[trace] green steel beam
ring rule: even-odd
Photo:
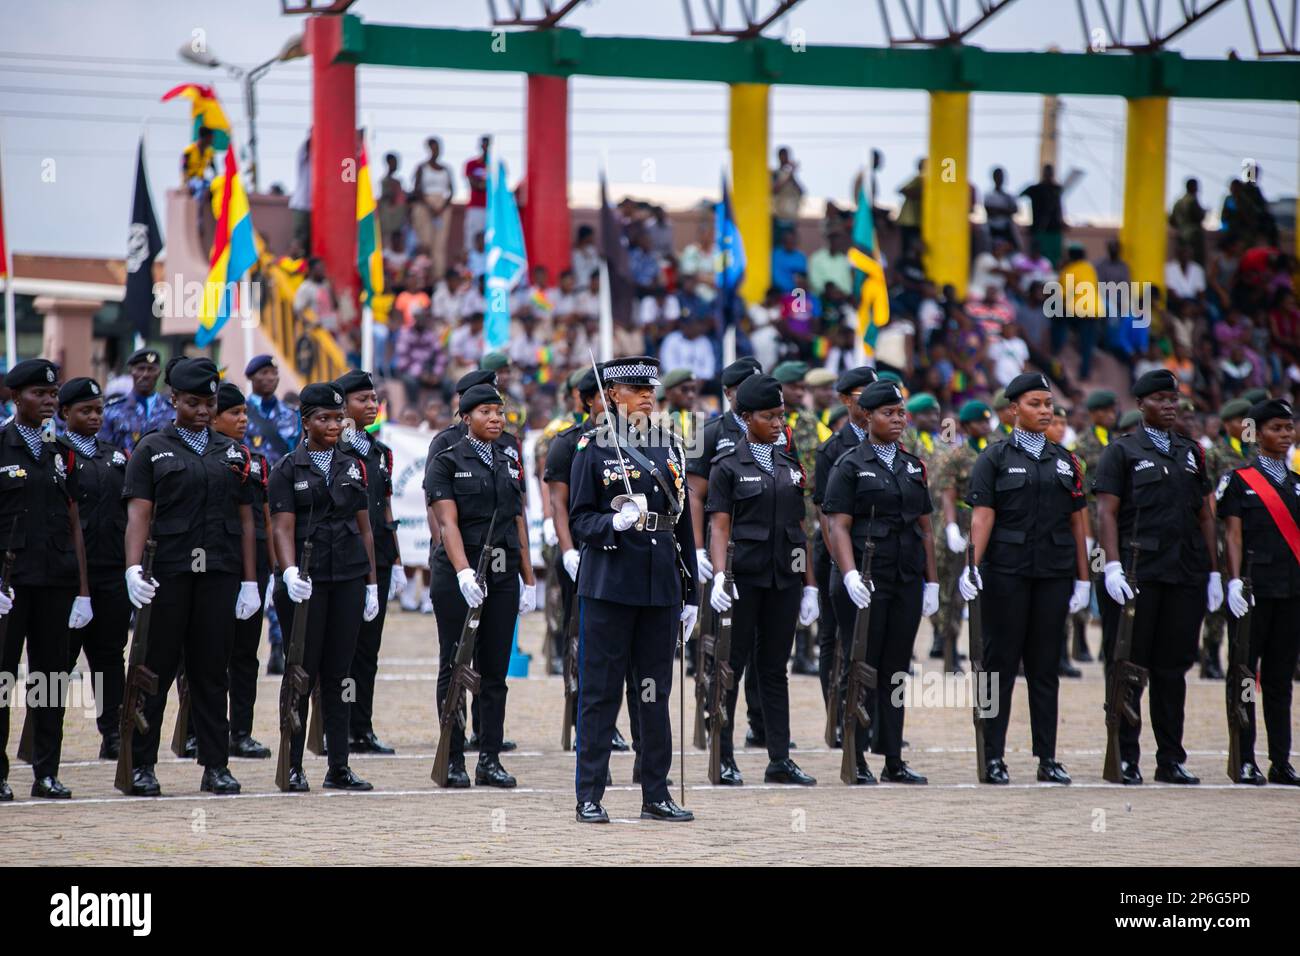
[[[920,49],[810,46],[799,52],[770,37],[726,42],[585,35],[572,29],[519,32],[408,27],[367,23],[352,15],[345,16],[340,61],[371,65],[706,82],[1009,93],[1110,95],[1131,98],[1154,96],[1240,100],[1300,101],[1300,61],[1242,61],[1187,59],[1170,50],[1152,54],[1082,54],[987,51],[970,45]]]

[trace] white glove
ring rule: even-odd
[[[568,549],[562,556],[562,565],[572,580],[576,582],[580,561],[580,552],[576,549]]]
[[[1229,609],[1234,616],[1239,618],[1247,614],[1254,601],[1253,595],[1248,603],[1244,593],[1243,579],[1237,578],[1229,579],[1227,593],[1227,604]]]
[[[1091,581],[1077,580],[1074,584],[1074,589],[1068,604],[1068,613],[1073,614],[1079,612],[1089,605],[1091,594]]]
[[[688,636],[694,629],[699,610],[697,605],[685,604],[682,609],[680,620],[683,626],[685,632]]]
[[[958,583],[959,591],[963,599],[968,602],[975,599],[983,587],[982,578],[976,566],[969,565],[963,570]]]
[[[87,596],[76,596],[70,614],[68,625],[70,629],[80,629],[89,624],[93,617],[91,598]]]
[[[871,590],[863,580],[861,574],[856,568],[845,574],[843,579],[845,588],[850,598],[859,609],[867,608],[871,601]]]
[[[141,608],[150,603],[155,596],[158,585],[157,581],[144,579],[142,565],[134,565],[127,568],[125,575],[128,595],[133,605],[137,608]]]
[[[268,613],[272,605],[272,599],[275,581],[274,572],[268,576],[265,599],[263,603],[263,613]]]
[[[556,546],[559,542],[558,535],[555,528],[555,523],[553,517],[548,517],[544,519],[542,530],[543,539],[545,544],[552,547]]]
[[[939,608],[939,586],[938,582],[925,582],[923,589],[922,610],[922,617],[928,618],[936,614]]]
[[[310,599],[312,592],[312,583],[309,579],[302,576],[297,566],[290,566],[285,569],[282,576],[290,600],[296,603],[301,603]]]
[[[407,585],[407,581],[405,573],[401,565],[394,565],[392,569],[392,573],[388,595],[386,600],[390,601],[398,598]]]
[[[1125,576],[1120,561],[1110,561],[1103,567],[1104,581],[1107,592],[1114,602],[1122,606],[1128,600],[1133,599],[1134,593]]]
[[[12,593],[6,590],[0,590],[0,617],[5,616],[12,609],[13,603]]]
[[[1213,614],[1223,605],[1224,597],[1221,575],[1219,572],[1210,572],[1207,588],[1207,611]]]
[[[815,586],[805,586],[802,593],[799,610],[798,623],[801,627],[806,627],[818,620],[820,613],[819,593]]]
[[[526,584],[520,576],[520,589],[518,611],[519,614],[526,614],[536,609],[536,587]]]
[[[713,584],[709,598],[711,607],[717,612],[722,613],[730,609],[733,603],[733,598],[738,598],[738,593],[733,582],[730,594],[725,586],[725,572],[718,572],[713,579]]]
[[[363,613],[363,622],[369,622],[373,620],[378,616],[379,610],[378,583],[374,584],[367,584],[365,587],[365,593]]]
[[[637,504],[632,501],[626,501],[621,507],[620,511],[614,515],[613,526],[615,531],[625,531],[632,527],[640,517],[641,512]]]
[[[247,620],[255,614],[261,604],[261,600],[256,581],[242,581],[240,585],[235,608],[235,615],[238,620]]]
[[[471,568],[466,568],[457,573],[458,586],[466,602],[470,608],[476,608],[482,604],[486,594],[485,588],[480,588],[475,578],[475,571]]]
[[[946,540],[948,549],[954,553],[959,553],[965,549],[967,544],[966,540],[961,534],[957,524],[954,522],[949,522],[945,528]]]
[[[697,576],[699,583],[707,583],[713,576],[713,568],[707,550],[703,548],[696,548],[697,568]]]

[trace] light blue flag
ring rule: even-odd
[[[746,267],[746,258],[740,231],[735,220],[725,173],[722,179],[722,199],[714,206],[715,216],[715,268],[718,305],[721,313],[721,324],[724,329],[737,317],[737,300],[739,288],[743,281]]]
[[[497,163],[495,176],[488,183],[485,240],[486,258],[486,308],[484,324],[485,349],[489,351],[504,348],[509,341],[510,293],[527,275],[527,260],[521,223],[515,198],[508,186],[504,163]]]

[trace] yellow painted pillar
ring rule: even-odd
[[[930,97],[929,145],[922,197],[922,238],[926,248],[924,263],[928,275],[940,289],[946,284],[952,284],[959,295],[965,297],[969,276],[970,252],[970,178],[968,166],[969,144],[969,94],[960,92],[931,92]]]
[[[1153,283],[1163,289],[1167,246],[1166,185],[1168,100],[1162,96],[1127,100],[1123,219],[1120,232],[1121,256],[1129,265],[1132,281]]]
[[[736,222],[742,238],[746,262],[746,271],[742,289],[743,298],[750,303],[762,301],[771,282],[772,235],[770,174],[767,159],[769,132],[769,86],[764,84],[733,84],[730,88],[729,142],[732,167],[732,201]]]

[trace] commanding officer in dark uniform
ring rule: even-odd
[[[126,505],[121,495],[128,455],[96,437],[101,428],[104,408],[102,390],[92,378],[73,378],[59,389],[60,415],[67,427],[59,442],[75,452],[77,505],[85,544],[88,579],[95,616],[84,629],[70,631],[69,669],[83,648],[92,673],[100,675],[102,696],[97,702],[97,723],[102,739],[99,755],[102,759],[117,759],[119,743],[119,715],[124,693],[124,659],[131,609],[125,586],[123,541],[126,524]]]
[[[155,386],[161,373],[160,356],[155,349],[142,348],[127,358],[127,368],[133,380],[133,390],[127,395],[109,402],[105,408],[101,430],[99,437],[110,445],[130,454],[143,435],[153,431],[172,421],[175,415],[174,407],[162,396],[155,393]]]
[[[818,587],[820,614],[817,625],[819,654],[818,661],[819,676],[824,701],[829,701],[830,686],[837,638],[837,618],[830,590],[832,559],[829,547],[828,518],[822,510],[830,470],[839,457],[865,439],[869,413],[857,403],[862,390],[876,380],[876,371],[868,365],[845,370],[836,380],[834,387],[847,414],[847,423],[818,447],[814,480],[813,504],[818,508],[819,533],[814,543],[814,576]]]
[[[69,663],[69,631],[85,627],[93,618],[82,531],[79,519],[76,454],[62,444],[45,441],[47,424],[53,420],[58,398],[57,367],[41,358],[19,362],[5,375],[5,384],[13,393],[15,417],[0,433],[0,551],[14,551],[15,559],[9,593],[0,592],[0,613],[9,619],[0,657],[0,672],[12,680],[26,643],[29,682],[43,683],[49,699],[40,701],[33,714],[33,797],[67,799],[72,792],[58,780],[64,717],[64,687]],[[9,765],[7,753],[11,700],[0,701],[0,802],[14,799],[7,781]],[[19,691],[0,689],[5,697]]]
[[[1222,425],[1222,434],[1214,437],[1213,443],[1206,453],[1206,464],[1211,482],[1217,489],[1225,475],[1250,463],[1255,453],[1255,445],[1244,440],[1244,419],[1252,404],[1244,398],[1235,398],[1221,407],[1219,415]],[[1200,677],[1208,679],[1223,679],[1222,656],[1222,644],[1227,622],[1227,609],[1221,606],[1218,610],[1206,614],[1202,630],[1200,658]],[[1218,535],[1217,553],[1221,564],[1225,561],[1224,525],[1216,524]]]
[[[1003,756],[1015,680],[1021,663],[1028,683],[1033,752],[1039,759],[1038,781],[1065,784],[1072,780],[1055,758],[1059,687],[1058,660],[1066,614],[1087,605],[1091,592],[1086,543],[1087,531],[1082,469],[1073,455],[1044,435],[1053,419],[1052,390],[1044,374],[1023,372],[1008,384],[1004,393],[1018,416],[1010,438],[987,448],[975,461],[966,498],[972,508],[971,531],[975,566],[962,571],[959,588],[967,602],[984,591],[985,670],[998,678],[998,710],[983,722],[986,751],[985,778],[987,783],[1006,784],[1010,779]]]
[[[1240,619],[1249,612],[1251,619],[1249,671],[1260,675],[1270,764],[1267,782],[1297,786],[1300,776],[1290,764],[1292,680],[1300,653],[1300,506],[1300,476],[1285,464],[1295,439],[1294,410],[1284,401],[1270,400],[1256,404],[1247,411],[1255,426],[1258,452],[1254,462],[1226,474],[1217,486],[1218,511],[1226,526],[1227,606],[1233,617],[1228,626],[1235,641]],[[1250,720],[1239,741],[1244,764],[1237,770],[1236,783],[1262,784],[1266,780],[1255,762],[1256,717],[1252,678],[1246,688],[1229,681],[1227,692],[1230,707],[1243,700]],[[1242,574],[1248,564],[1253,596],[1250,604],[1245,597]]]
[[[338,449],[364,463],[367,480],[368,509],[374,548],[374,557],[379,597],[378,614],[372,619],[361,623],[350,673],[355,685],[355,697],[350,708],[350,752],[390,754],[395,750],[378,739],[373,730],[373,704],[379,652],[389,599],[394,596],[394,576],[400,576],[400,583],[405,584],[391,503],[393,487],[393,454],[391,448],[365,431],[377,418],[380,402],[370,372],[352,370],[334,383],[345,396],[345,420],[354,424],[345,432]]]
[[[503,397],[490,385],[479,384],[464,391],[458,411],[468,430],[460,441],[439,453],[429,468],[426,493],[441,529],[441,538],[432,558],[432,596],[441,650],[436,702],[441,713],[451,680],[455,657],[469,607],[483,606],[478,628],[474,660],[480,679],[481,736],[474,783],[510,789],[517,781],[500,763],[507,689],[505,681],[517,618],[535,607],[535,581],[528,548],[522,466],[504,454],[497,441],[505,426]],[[448,786],[457,788],[470,786],[464,766],[464,739],[459,724],[453,724]],[[483,547],[495,549],[488,565],[486,593],[476,583],[475,572]],[[489,526],[493,529],[491,541],[486,540]]]
[[[138,607],[156,601],[145,664],[158,676],[158,689],[143,704],[149,732],[134,735],[133,795],[156,796],[162,793],[154,773],[164,708],[183,651],[192,704],[191,720],[197,737],[199,762],[205,767],[200,789],[220,794],[239,793],[240,785],[229,771],[228,670],[234,634],[228,615],[231,607],[239,621],[253,616],[260,605],[255,556],[256,542],[248,481],[250,458],[244,447],[209,428],[216,406],[219,372],[211,360],[182,358],[169,361],[166,377],[176,415],[175,422],[143,437],[128,463],[122,494],[127,499],[128,521],[125,538],[126,584],[130,600]],[[158,542],[152,581],[143,577],[140,560],[150,534]]]
[[[335,383],[314,383],[302,389],[300,410],[305,440],[273,468],[268,493],[276,551],[286,566],[275,595],[285,627],[291,634],[295,614],[308,613],[303,665],[312,687],[319,683],[329,767],[323,783],[324,788],[358,791],[372,790],[372,785],[359,777],[348,767],[349,699],[343,688],[355,655],[357,636],[363,621],[375,620],[380,606],[367,495],[367,471],[364,463],[337,448],[344,429],[345,396]],[[310,787],[301,766],[306,734],[308,695],[300,696],[301,727],[292,740],[288,791],[302,793]],[[309,538],[313,543],[310,568],[300,568],[302,547]]]
[[[1178,413],[1177,379],[1166,369],[1143,374],[1132,388],[1144,421],[1132,434],[1112,440],[1102,457],[1092,484],[1098,498],[1099,538],[1107,562],[1104,568],[1105,595],[1099,595],[1103,619],[1103,648],[1108,660],[1113,656],[1122,605],[1134,597],[1134,587],[1126,579],[1126,564],[1135,532],[1139,549],[1131,660],[1149,669],[1151,726],[1157,742],[1157,781],[1191,785],[1200,781],[1183,766],[1186,756],[1182,743],[1186,689],[1184,676],[1196,658],[1197,639],[1203,614],[1221,605],[1223,594],[1216,558],[1212,490],[1200,446],[1170,431]],[[1139,733],[1130,723],[1121,722],[1121,767],[1124,783],[1141,784]]]
[[[258,651],[268,590],[272,587],[272,576],[278,569],[273,556],[267,493],[270,469],[264,455],[250,451],[247,485],[254,524],[259,602],[257,609],[245,620],[235,620],[229,667],[230,750],[232,755],[245,758],[263,759],[271,757],[271,750],[251,735],[258,676]],[[225,382],[219,386],[213,427],[216,432],[242,445],[246,435],[248,420],[244,395],[233,383]]]
[[[805,628],[818,619],[818,596],[803,523],[805,474],[796,456],[774,444],[783,429],[784,408],[780,383],[773,376],[757,375],[748,377],[737,390],[735,408],[747,425],[747,433],[739,443],[715,456],[709,482],[710,547],[715,574],[709,601],[719,615],[733,609],[730,666],[739,675],[752,658],[764,712],[769,764],[763,777],[766,783],[816,784],[815,779],[802,771],[789,756],[789,702],[787,668],[796,623]],[[722,783],[736,786],[744,782],[735,761],[731,734],[738,688],[734,686],[727,692],[727,719],[722,742]],[[733,564],[735,594],[728,591],[724,569],[728,542],[735,541]]]
[[[845,659],[850,655],[856,610],[873,603],[865,662],[877,669],[879,682],[874,705],[878,725],[873,750],[887,759],[881,777],[890,782],[924,784],[927,779],[911,770],[901,758],[904,716],[902,703],[894,704],[894,691],[907,674],[920,618],[936,612],[939,592],[929,516],[932,510],[924,464],[897,445],[907,421],[902,391],[893,381],[877,381],[863,390],[858,404],[869,412],[866,440],[841,456],[831,469],[823,504],[831,534],[830,549],[838,569],[831,586]],[[868,537],[877,540],[872,570],[874,592],[869,589],[859,570]],[[876,782],[865,761],[866,730],[859,729],[858,784]]]
[[[672,666],[679,626],[689,634],[697,616],[697,573],[695,545],[685,484],[684,451],[648,441],[646,421],[652,413],[659,369],[654,359],[633,356],[604,363],[600,368],[610,406],[604,426],[579,441],[571,472],[570,527],[582,553],[579,579],[581,670],[578,708],[577,819],[581,822],[609,822],[601,803],[607,777],[611,738],[630,656],[641,693],[642,818],[675,821],[694,819],[670,798],[666,781],[671,762],[671,731],[668,708],[673,679]]]

